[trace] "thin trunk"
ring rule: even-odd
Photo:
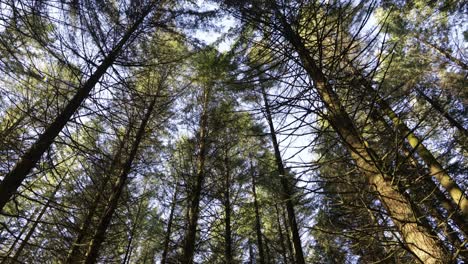
[[[101,201],[105,186],[106,186],[110,176],[106,176],[104,184],[104,188],[101,188],[101,191],[98,191],[84,220],[80,227],[78,235],[73,242],[68,254],[66,261],[64,263],[72,264],[78,262],[81,257],[80,250],[87,244],[83,242],[85,238],[88,234],[88,230],[91,226],[91,223],[97,210],[98,206]]]
[[[8,262],[11,258],[10,256],[13,252],[16,246],[21,239],[22,236],[27,230],[28,225],[33,221],[32,219],[33,217],[29,218],[31,219],[28,219],[25,225],[21,230],[17,237],[16,237],[14,241],[7,252],[4,255],[4,257],[0,263],[3,264],[8,263]],[[40,208],[36,208],[33,213],[34,216],[39,212]]]
[[[437,111],[443,116],[447,119],[447,120],[452,126],[457,128],[465,137],[468,137],[468,131],[464,128],[462,124],[456,120],[435,100],[426,95],[423,91],[417,88],[416,87],[416,92],[422,97]]]
[[[22,252],[25,247],[29,242],[30,237],[31,238],[35,231],[38,225],[46,211],[48,210],[51,202],[60,188],[63,180],[61,180],[57,185],[49,198],[42,208],[33,224],[20,245],[17,250],[15,254],[11,260],[11,263],[16,263],[21,261],[18,260],[21,255]]]
[[[143,203],[144,200],[142,196],[140,200],[135,218],[130,234],[129,240],[127,245],[125,255],[122,263],[124,264],[130,262],[132,247],[131,245],[134,239],[136,231],[136,229],[139,223],[141,211],[142,211]],[[143,195],[144,196],[146,191],[147,183],[145,183],[143,190]]]
[[[230,190],[231,186],[230,181],[230,171],[229,166],[228,151],[226,151],[224,159],[225,173],[225,181],[224,196],[225,218],[225,260],[227,264],[232,264],[233,262],[232,242],[231,225],[231,211]]]
[[[254,264],[255,262],[255,256],[254,256],[252,244],[250,240],[249,241],[249,264]]]
[[[280,216],[277,204],[275,204],[276,219],[278,227],[279,236],[281,248],[282,252],[280,253],[282,254],[284,263],[287,264],[288,262],[286,247],[285,245],[283,232],[280,219]]]
[[[264,236],[265,245],[265,249],[266,263],[270,264],[273,263],[271,257],[271,253],[270,249],[269,242],[266,236]]]
[[[263,242],[261,226],[261,220],[258,203],[257,198],[256,189],[256,185],[255,174],[253,169],[253,165],[251,164],[252,186],[252,193],[254,200],[255,220],[255,227],[257,239],[257,243],[259,254],[259,260],[260,264],[265,264],[265,255],[263,249]]]
[[[291,234],[289,226],[288,221],[284,207],[282,205],[281,209],[282,215],[282,220],[285,226],[286,232],[286,241],[288,249],[289,255],[290,256],[289,258],[291,262],[294,262],[294,253],[291,238]]]
[[[148,109],[137,132],[136,137],[128,157],[124,164],[117,181],[114,187],[106,209],[100,220],[89,246],[85,258],[85,264],[91,264],[96,262],[100,248],[105,238],[105,234],[110,223],[113,215],[118,205],[118,202],[124,188],[134,160],[137,154],[139,146],[145,133],[146,126],[150,118],[156,103],[156,97],[154,97]]]
[[[0,212],[5,205],[17,191],[23,181],[39,160],[43,154],[52,144],[55,139],[76,111],[89,95],[91,91],[99,80],[106,72],[108,68],[112,65],[126,44],[131,41],[133,34],[144,20],[151,10],[149,5],[139,19],[131,26],[118,43],[112,50],[103,60],[96,70],[77,92],[62,111],[40,136],[36,142],[29,148],[16,164],[12,170],[6,175],[0,185]]]
[[[203,96],[203,108],[200,123],[200,132],[199,151],[197,163],[197,170],[194,189],[191,192],[189,199],[188,218],[188,222],[183,249],[183,255],[182,264],[192,264],[194,256],[195,250],[197,228],[197,224],[199,216],[199,205],[201,197],[201,193],[205,176],[205,166],[208,123],[208,106],[210,99],[210,87],[204,87]]]
[[[468,227],[467,218],[464,218],[458,214],[458,213],[455,209],[452,204],[446,197],[438,188],[435,184],[431,182],[433,185],[430,187],[437,198],[438,201],[443,208],[447,211],[448,217],[450,219],[454,221],[454,222],[459,228],[465,239],[468,239]]]
[[[429,41],[428,41],[423,38],[417,38],[418,40],[422,42],[426,45],[430,47],[437,52],[444,56],[450,61],[456,64],[462,68],[464,70],[468,70],[468,64],[457,58],[453,56],[450,52],[446,50],[441,47],[434,44]]]
[[[169,246],[172,229],[174,215],[177,201],[177,196],[179,184],[178,183],[178,179],[176,179],[173,196],[172,199],[170,212],[169,216],[168,223],[166,230],[163,249],[163,252],[161,260],[161,264],[166,264],[167,260],[167,255],[169,250]]]
[[[96,194],[87,214],[80,227],[78,235],[73,242],[66,259],[64,263],[71,264],[78,262],[82,258],[80,250],[87,245],[84,240],[89,233],[88,231],[92,224],[92,221],[97,211],[98,207],[102,200],[108,185],[117,166],[121,159],[122,152],[126,144],[130,137],[131,129],[134,123],[131,123],[125,134],[124,138],[122,138],[118,147],[117,151],[112,160],[108,170],[107,169],[104,176],[103,174],[103,182],[100,187]]]
[[[274,6],[275,12],[281,24],[283,31],[283,35],[286,39],[294,48],[302,62],[302,66],[306,71],[314,83],[315,88],[328,111],[327,118],[331,125],[344,141],[349,150],[352,157],[361,171],[366,177],[371,187],[376,191],[376,194],[389,214],[395,225],[398,229],[404,242],[409,249],[419,261],[429,264],[438,263],[442,263],[448,258],[439,240],[431,236],[429,231],[419,224],[415,215],[412,209],[411,203],[386,179],[391,179],[381,169],[381,160],[374,151],[366,146],[367,144],[361,137],[353,122],[345,110],[333,88],[305,46],[300,37],[292,28],[276,6]]]
[[[372,87],[371,83],[369,81],[362,77],[363,76],[357,69],[353,67],[354,74],[361,77],[361,85],[371,94],[375,94],[377,103],[381,109],[392,121],[394,125],[398,130],[401,136],[407,139],[408,142],[429,168],[430,173],[429,177],[434,176],[445,189],[458,207],[465,218],[468,218],[468,200],[461,189],[443,167],[426,147],[420,139],[408,128],[404,122],[384,99],[380,97]]]
[[[445,235],[447,239],[453,247],[454,248],[460,248],[460,246],[463,242],[458,236],[456,231],[451,227],[443,213],[441,209],[437,205],[436,208],[427,206],[427,210],[435,217],[437,224],[437,228]],[[467,257],[468,257],[468,252],[461,252]]]
[[[292,235],[294,253],[295,263],[299,264],[303,264],[305,263],[301,240],[297,223],[296,218],[296,214],[294,208],[293,201],[292,203],[291,187],[288,181],[288,177],[284,167],[278,142],[276,137],[276,133],[273,122],[269,104],[267,96],[263,86],[261,86],[265,109],[265,114],[268,124],[269,124],[270,134],[273,146],[274,147],[275,159],[278,171],[282,188],[282,198],[285,203],[287,211],[288,219],[291,229],[290,231]]]

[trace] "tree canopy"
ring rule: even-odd
[[[384,0],[200,1],[152,0],[0,0],[0,263],[28,263],[228,263],[292,264],[313,263],[464,263],[468,258],[468,64],[466,51],[468,43],[468,5],[462,1]]]

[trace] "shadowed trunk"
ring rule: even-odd
[[[66,260],[64,263],[72,264],[77,262],[82,258],[80,250],[84,248],[88,244],[84,241],[89,232],[89,228],[91,227],[92,221],[97,211],[99,204],[101,203],[109,182],[119,163],[121,159],[121,155],[126,143],[130,137],[131,129],[134,123],[131,123],[124,136],[121,140],[116,153],[114,156],[108,169],[103,176],[103,181],[83,221],[80,227],[78,235],[74,241],[69,252]]]
[[[287,174],[284,167],[278,142],[276,137],[276,133],[273,122],[272,118],[269,104],[267,96],[265,91],[263,87],[261,87],[265,110],[265,114],[267,121],[269,125],[270,133],[271,140],[274,148],[275,158],[276,163],[279,175],[282,188],[282,198],[285,203],[287,212],[288,220],[290,225],[293,243],[295,263],[299,264],[303,264],[305,263],[301,240],[297,223],[296,218],[293,202],[292,203],[291,187],[288,181]]]
[[[257,239],[257,243],[259,254],[259,260],[260,264],[265,264],[265,258],[263,242],[263,236],[261,228],[261,220],[258,203],[257,199],[256,188],[255,171],[254,173],[253,165],[251,164],[252,188],[252,194],[254,199],[255,221],[255,227]]]
[[[232,242],[231,225],[231,213],[230,190],[231,186],[230,179],[230,171],[229,166],[228,151],[226,151],[224,160],[225,172],[225,181],[224,196],[225,218],[225,260],[227,264],[232,264],[233,262]]]
[[[33,224],[19,246],[15,254],[11,260],[10,263],[19,263],[20,261],[18,260],[21,255],[22,252],[25,247],[29,242],[30,237],[31,238],[43,216],[49,208],[51,202],[54,198],[59,189],[60,189],[63,178],[57,185],[47,201],[43,206],[37,217],[34,221]]]
[[[142,194],[143,194],[140,200],[135,218],[135,220],[132,226],[128,243],[126,249],[125,255],[122,264],[130,263],[130,259],[132,254],[132,243],[136,234],[136,230],[138,226],[140,221],[141,213],[143,206],[144,196],[146,191],[147,183],[145,183]]]
[[[422,42],[426,45],[430,47],[437,52],[445,57],[450,61],[456,64],[461,67],[464,71],[468,70],[468,64],[459,59],[455,57],[447,50],[442,48],[443,47],[438,46],[427,40],[423,38],[418,38],[416,39]]]
[[[141,16],[127,31],[119,42],[105,58],[95,71],[77,92],[62,111],[39,137],[35,143],[29,148],[16,164],[12,170],[6,175],[0,185],[0,212],[5,205],[17,191],[21,184],[40,159],[43,154],[52,144],[55,139],[73,115],[88,96],[101,77],[105,74],[107,70],[114,62],[126,44],[132,40],[132,36],[152,9],[148,6]]]
[[[137,154],[139,146],[145,133],[145,129],[153,111],[156,101],[156,97],[154,97],[148,109],[137,132],[136,137],[128,157],[124,164],[118,179],[114,187],[106,209],[100,220],[89,246],[85,258],[85,264],[91,264],[96,262],[100,248],[105,238],[105,234],[110,223],[113,215],[118,205],[119,198],[120,198],[124,188],[134,160]]]
[[[463,126],[463,125],[450,115],[447,110],[446,110],[435,100],[426,95],[423,91],[417,88],[416,87],[416,92],[422,97],[437,111],[443,116],[447,119],[447,120],[452,126],[457,128],[464,137],[468,137],[468,132]]]
[[[284,263],[287,264],[288,262],[287,253],[284,238],[283,230],[281,225],[280,216],[277,204],[275,204],[276,220],[277,222],[279,235],[281,248],[281,255],[282,253]]]
[[[178,181],[176,178],[176,182],[174,187],[174,191],[172,199],[170,212],[167,226],[165,235],[162,258],[161,259],[161,264],[166,264],[167,260],[167,256],[169,249],[169,245],[171,236],[173,221],[176,206],[177,200],[178,187],[179,187]]]
[[[208,106],[210,99],[210,87],[204,87],[203,96],[203,108],[200,123],[200,133],[199,150],[197,164],[197,170],[194,189],[192,190],[189,199],[189,205],[187,218],[188,222],[183,249],[183,255],[182,264],[192,264],[194,256],[195,250],[197,228],[197,224],[199,216],[199,205],[201,197],[201,193],[205,176],[206,145],[208,129]]]

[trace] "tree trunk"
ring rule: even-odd
[[[126,249],[125,255],[122,264],[130,263],[130,261],[132,250],[132,243],[136,234],[136,229],[138,226],[140,221],[141,213],[142,210],[145,192],[146,192],[147,182],[146,182],[144,186],[142,194],[144,195],[140,199],[140,200],[134,222],[132,226],[132,228],[130,232],[130,235]]]
[[[380,97],[372,87],[371,83],[363,77],[363,76],[356,68],[351,65],[354,74],[359,77],[362,86],[371,94],[375,94],[377,103],[380,107],[384,114],[390,118],[402,137],[407,139],[408,142],[411,146],[423,160],[428,167],[431,174],[428,177],[434,176],[445,189],[458,207],[465,218],[468,218],[468,200],[461,189],[432,154],[424,145],[422,141],[410,130],[397,114],[384,99]]]
[[[437,101],[431,98],[424,93],[421,89],[417,88],[416,87],[416,92],[422,97],[437,111],[443,116],[447,119],[447,120],[452,126],[457,128],[463,136],[468,137],[468,132],[463,126],[463,125],[453,118]]]
[[[39,137],[37,141],[29,148],[16,164],[12,170],[6,175],[0,185],[0,212],[5,205],[17,191],[23,181],[39,160],[43,154],[52,144],[55,139],[67,123],[83,102],[89,95],[91,91],[99,80],[113,63],[120,53],[124,46],[129,42],[131,42],[132,36],[137,29],[151,10],[149,5],[139,19],[131,26],[118,43],[112,50],[103,60],[96,70],[76,93],[63,110]]]
[[[285,210],[283,206],[281,206],[282,220],[284,224],[286,231],[286,240],[288,251],[290,256],[289,258],[291,262],[294,262],[294,252],[291,239],[291,234],[288,221]]]
[[[250,240],[249,241],[249,264],[253,264],[256,263],[255,260],[255,256],[254,256],[252,244]]]
[[[434,182],[432,177],[423,177],[422,180],[425,185],[429,190],[429,193],[433,194],[438,202],[448,213],[449,218],[453,220],[460,229],[462,234],[466,236],[468,226],[466,222],[457,210],[456,205],[450,201]],[[405,159],[409,159],[411,165],[416,169],[420,168],[421,165],[407,146],[403,144],[401,149]],[[392,130],[391,125],[384,119],[382,115],[372,115],[372,120],[376,122],[381,122],[385,126],[387,130]],[[409,181],[417,180],[412,177],[407,179]]]
[[[456,64],[466,71],[468,70],[468,64],[459,59],[455,57],[448,51],[428,41],[423,38],[418,38],[416,39],[422,42],[426,45],[430,47],[434,50],[440,54],[444,56],[450,61]]]
[[[114,156],[108,169],[103,176],[103,181],[98,191],[97,192],[81,226],[77,237],[73,242],[70,249],[65,262],[63,263],[72,264],[77,262],[82,258],[80,252],[81,249],[87,245],[84,240],[89,233],[88,231],[92,224],[92,221],[97,211],[99,205],[107,188],[108,184],[112,177],[121,159],[122,153],[128,140],[129,140],[131,131],[133,126],[132,121],[124,136],[121,140],[116,153]]]
[[[11,263],[16,263],[21,262],[18,260],[25,246],[29,243],[29,239],[31,238],[43,216],[48,209],[51,202],[54,198],[59,189],[60,189],[63,178],[57,185],[49,198],[42,208],[33,224],[20,245],[17,250],[15,254],[11,260]]]
[[[281,248],[282,252],[281,253],[283,257],[284,264],[287,264],[288,262],[286,247],[285,245],[283,232],[280,219],[280,216],[277,204],[275,204],[276,220],[277,222],[279,235]]]
[[[139,146],[145,133],[146,126],[150,118],[156,103],[156,97],[154,97],[147,111],[137,132],[136,137],[128,157],[124,164],[118,179],[114,187],[106,209],[100,220],[89,246],[85,258],[85,264],[91,264],[96,262],[100,248],[105,238],[105,234],[110,223],[113,215],[118,205],[118,202],[124,188],[134,160],[137,154]]]
[[[466,221],[459,213],[456,209],[456,207],[446,196],[432,180],[432,179],[428,177],[424,177],[422,180],[428,189],[428,193],[434,194],[435,198],[436,204],[428,205],[430,211],[434,213],[434,207],[436,208],[437,214],[433,214],[437,219],[437,215],[441,214],[440,207],[444,208],[447,212],[449,219],[453,220],[460,230],[463,236],[467,237],[467,231],[468,225]],[[412,156],[410,151],[405,147],[403,147],[403,151],[406,156],[410,158],[413,166],[418,167],[418,161]],[[424,194],[426,197],[427,193]]]
[[[205,176],[206,145],[208,129],[208,115],[209,113],[208,106],[210,99],[210,87],[204,87],[203,96],[203,108],[200,123],[200,133],[199,150],[197,164],[196,182],[189,198],[188,219],[188,226],[186,232],[183,250],[183,255],[182,264],[192,264],[194,256],[195,250],[197,228],[197,224],[199,216],[199,205],[201,197],[201,193]]]
[[[264,236],[265,248],[266,263],[268,264],[272,264],[273,262],[272,263],[271,253],[270,249],[269,242],[266,236]]]
[[[169,251],[169,246],[172,229],[174,215],[177,201],[178,185],[179,187],[178,180],[177,178],[176,181],[174,188],[174,193],[172,199],[170,212],[169,216],[168,223],[166,230],[163,248],[163,252],[161,260],[161,264],[166,264],[167,260],[167,255]]]
[[[291,187],[288,181],[288,177],[284,167],[278,142],[276,137],[276,133],[271,115],[270,108],[267,96],[263,86],[261,87],[265,108],[265,114],[269,127],[270,131],[270,135],[274,149],[276,163],[279,175],[282,188],[282,198],[285,203],[292,236],[294,253],[295,263],[299,264],[303,264],[305,263],[301,240],[297,223],[296,218],[293,202],[292,203]]]
[[[229,164],[228,151],[226,151],[224,159],[225,173],[225,181],[224,196],[225,218],[225,262],[228,264],[232,264],[233,262],[232,242],[231,225],[231,211],[230,190],[231,186],[230,181],[230,173]]]
[[[7,252],[5,253],[3,258],[1,262],[0,263],[3,264],[7,263],[12,259],[10,256],[13,252],[16,246],[21,239],[22,236],[27,230],[28,225],[33,221],[31,216],[31,219],[28,219],[24,227],[21,229],[20,233],[16,236],[14,241]],[[33,215],[36,215],[38,213],[39,213],[40,208],[36,208],[33,213]]]
[[[391,179],[381,170],[380,159],[373,150],[367,147],[367,143],[362,139],[358,131],[355,127],[351,119],[343,107],[331,85],[308,51],[299,35],[295,32],[276,6],[274,6],[274,11],[281,24],[284,37],[293,47],[298,54],[304,68],[313,82],[315,88],[328,111],[326,116],[331,125],[343,140],[356,164],[368,181],[370,186],[375,190],[378,197],[386,209],[394,223],[398,229],[404,242],[409,249],[419,261],[429,264],[438,263],[442,263],[448,258],[438,239],[431,236],[429,231],[419,224],[410,203],[387,179]]]
[[[257,239],[257,243],[259,254],[259,260],[260,264],[265,264],[265,257],[263,244],[263,240],[261,226],[261,219],[259,209],[256,192],[256,185],[255,174],[254,169],[252,164],[250,164],[251,168],[252,184],[252,194],[254,199],[255,221],[255,227]]]

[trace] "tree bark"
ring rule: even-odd
[[[230,190],[231,186],[230,179],[230,173],[229,164],[228,151],[226,151],[224,159],[225,173],[225,181],[224,196],[225,218],[225,260],[227,264],[232,264],[233,262],[232,242],[231,221],[231,211]]]
[[[265,258],[263,242],[263,236],[261,228],[261,217],[260,215],[258,201],[257,202],[256,185],[255,174],[254,169],[252,164],[250,164],[251,168],[252,184],[252,193],[254,200],[255,222],[255,227],[257,239],[257,243],[259,254],[259,260],[260,264],[265,264]]]
[[[453,220],[460,229],[462,234],[466,237],[468,225],[461,215],[453,201],[447,198],[446,196],[434,182],[432,177],[423,177],[422,180],[424,184],[428,189],[430,194],[434,194],[436,200],[448,213],[449,218]],[[403,144],[401,149],[405,159],[409,159],[410,164],[416,169],[420,168],[421,166],[418,160],[414,156],[412,152],[407,146]],[[392,130],[392,126],[384,119],[382,115],[371,115],[372,120],[376,122],[381,122],[385,126],[387,130]],[[407,179],[409,181],[417,180],[412,177]]]
[[[211,87],[204,87],[203,94],[203,106],[200,124],[200,132],[199,151],[197,161],[197,170],[194,189],[191,192],[189,199],[188,218],[188,222],[183,249],[183,255],[182,264],[192,264],[194,256],[195,250],[197,228],[197,224],[199,216],[199,206],[205,175],[206,144],[208,131],[208,116],[209,112],[208,107],[211,95]]]
[[[174,188],[174,193],[172,199],[170,212],[167,226],[165,236],[163,248],[163,252],[161,260],[161,264],[166,264],[167,260],[167,256],[169,251],[169,245],[171,236],[173,221],[176,205],[177,201],[178,185],[179,187],[178,181],[176,178],[176,182]]]
[[[122,138],[118,147],[117,151],[112,160],[107,171],[103,177],[103,181],[85,217],[82,224],[81,224],[79,232],[70,249],[65,262],[63,263],[72,264],[77,262],[82,258],[80,255],[80,250],[87,245],[84,240],[89,233],[88,231],[91,226],[94,217],[97,211],[99,204],[101,203],[109,182],[111,179],[121,159],[122,153],[125,147],[125,145],[129,139],[133,124],[131,123],[125,134],[124,138]]]
[[[106,209],[100,220],[96,230],[90,243],[86,254],[84,263],[89,264],[96,263],[96,262],[100,248],[105,238],[105,234],[110,223],[113,215],[118,205],[119,198],[120,198],[124,188],[134,160],[137,154],[141,142],[145,133],[145,129],[153,111],[156,103],[156,97],[154,97],[151,102],[137,132],[136,137],[128,157],[123,166],[122,170],[114,187]]]
[[[387,179],[391,178],[381,170],[380,159],[374,151],[366,146],[367,144],[361,137],[328,80],[307,49],[298,33],[294,31],[286,19],[281,13],[276,5],[273,4],[274,11],[281,25],[284,38],[290,43],[297,53],[302,63],[302,66],[313,81],[315,88],[328,111],[326,116],[331,125],[345,143],[358,167],[366,177],[371,187],[375,190],[376,194],[386,209],[401,235],[403,240],[408,248],[419,261],[429,264],[438,263],[444,263],[448,256],[438,240],[430,235],[429,231],[419,224],[410,203]]]
[[[363,76],[356,68],[351,65],[352,68],[355,75],[359,77],[362,86],[370,93],[376,95],[376,100],[384,114],[390,118],[402,137],[407,139],[408,142],[411,146],[423,160],[428,167],[431,174],[428,177],[434,176],[445,189],[454,202],[459,208],[462,214],[466,218],[468,218],[468,200],[464,193],[458,185],[446,171],[443,167],[426,147],[423,143],[406,125],[398,115],[384,99],[380,97],[372,87],[371,83],[363,77]]]
[[[52,193],[50,197],[44,205],[38,215],[36,219],[20,245],[17,250],[11,261],[11,264],[21,262],[18,260],[21,255],[22,252],[25,247],[29,242],[30,237],[31,238],[43,216],[49,208],[51,202],[54,198],[59,189],[60,189],[63,178],[57,185]]]
[[[281,206],[282,220],[285,226],[286,232],[286,242],[290,258],[289,258],[291,262],[294,262],[294,252],[292,244],[291,234],[288,221],[285,210],[286,209],[282,206]]]
[[[283,257],[284,264],[286,264],[288,263],[288,259],[287,254],[286,247],[285,245],[283,232],[280,219],[280,216],[277,204],[275,204],[276,220],[277,222],[279,235],[281,248],[282,252],[281,253]]]
[[[457,128],[463,136],[468,137],[468,132],[463,126],[463,125],[456,120],[435,100],[426,95],[423,91],[417,88],[416,87],[416,92],[422,97],[437,111],[443,116],[444,116],[447,120],[452,126]]]
[[[55,139],[73,115],[88,96],[101,77],[105,74],[107,70],[114,62],[126,44],[130,42],[134,33],[142,23],[151,10],[149,5],[141,16],[127,31],[119,42],[105,58],[95,71],[71,99],[63,110],[39,137],[35,143],[29,148],[16,164],[12,170],[6,175],[0,185],[0,212],[5,205],[17,191],[23,181],[40,159],[43,154],[52,144]]]
[[[440,54],[444,56],[450,61],[456,64],[466,71],[468,70],[468,64],[459,59],[454,56],[448,51],[439,46],[436,45],[428,41],[423,38],[417,38],[417,40],[421,41],[421,42],[430,47],[434,50]]]
[[[122,264],[130,263],[130,260],[132,252],[132,243],[136,234],[136,230],[138,226],[140,221],[141,213],[143,206],[144,199],[145,198],[141,197],[139,202],[137,211],[134,222],[132,226],[132,228],[130,232],[130,235],[126,249],[126,250]],[[147,183],[145,183],[143,190],[143,195],[141,196],[144,196],[146,191]]]
[[[299,230],[296,219],[296,214],[294,208],[293,201],[292,203],[291,187],[288,181],[288,177],[284,167],[278,142],[276,137],[276,133],[273,122],[267,95],[262,85],[261,89],[265,107],[265,114],[267,121],[269,125],[270,133],[271,140],[274,148],[275,158],[276,163],[279,175],[282,188],[282,198],[285,203],[292,236],[294,253],[295,262],[298,264],[304,264],[305,262],[304,257]]]

